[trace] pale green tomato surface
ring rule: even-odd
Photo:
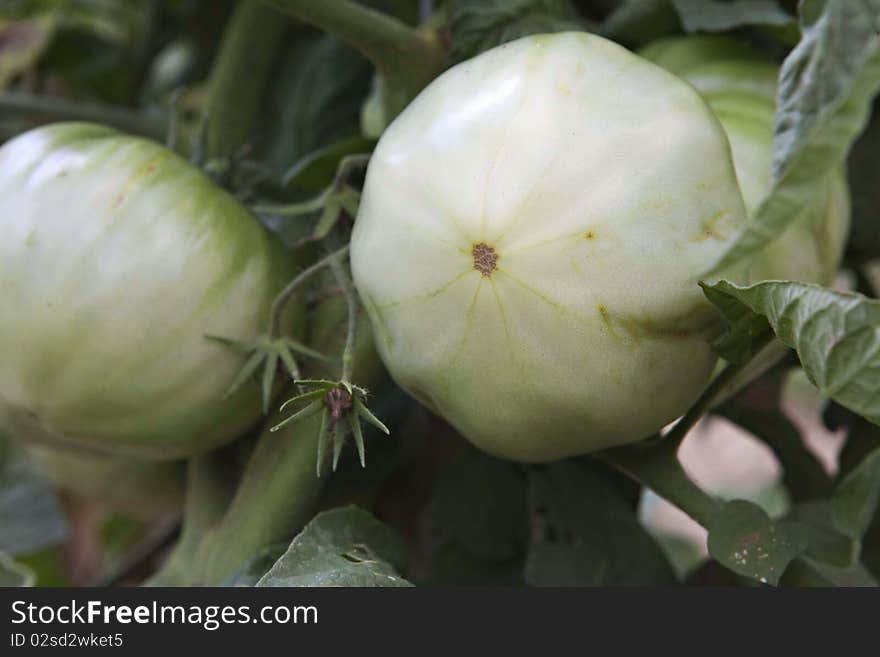
[[[227,400],[222,397],[243,361],[243,355],[204,337],[208,334],[250,340],[265,329],[270,302],[294,269],[289,257],[243,206],[188,163],[159,145],[92,124],[59,124],[27,132],[0,147],[0,360],[0,403],[8,432],[28,440],[85,446],[113,453],[171,459],[202,451],[234,438],[260,417],[257,389],[249,384]]]
[[[778,67],[771,62],[758,60],[754,51],[732,40],[719,37],[703,36],[664,39],[643,49],[642,54],[685,79],[701,92],[724,127],[731,144],[735,168],[747,210],[750,215],[758,207],[770,188],[772,179],[773,131]],[[771,279],[795,280],[828,284],[832,281],[840,262],[848,233],[850,217],[850,200],[845,175],[841,169],[820,182],[824,198],[757,256],[750,268],[750,280],[754,282]]]
[[[645,438],[686,410],[705,385],[716,359],[709,342],[718,317],[696,284],[745,221],[725,133],[697,93],[675,76],[608,41],[582,32],[526,37],[487,52],[448,71],[429,86],[386,130],[371,160],[353,236],[351,257],[355,282],[372,319],[379,352],[400,386],[441,414],[476,445],[493,454],[522,461],[546,461]]]
[[[108,509],[119,510],[143,518],[150,518],[180,510],[184,501],[185,461],[148,461],[71,448],[35,444],[29,446],[29,453],[49,480],[56,486],[84,497]]]

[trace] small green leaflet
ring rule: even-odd
[[[806,0],[802,2],[801,19],[802,39],[786,59],[781,69],[774,132],[774,182],[768,194],[755,211],[749,223],[708,274],[721,272],[757,253],[784,233],[787,227],[801,219],[819,200],[823,187],[815,183],[840,166],[853,142],[865,127],[873,98],[880,87],[880,36],[877,31],[880,0],[855,0],[844,2],[824,0]]]
[[[712,285],[703,284],[704,293],[721,311],[731,324],[732,331],[725,340],[727,347],[738,342],[740,351],[748,340],[735,334],[745,327],[757,333],[758,321],[764,321],[783,343],[796,350],[806,374],[821,393],[876,424],[880,424],[880,302],[857,294],[837,292],[817,286],[794,282],[770,281],[747,287],[738,287],[724,280]],[[752,312],[751,316],[742,312],[745,308]]]
[[[791,562],[806,550],[808,539],[807,528],[800,523],[789,521],[773,522],[763,510],[755,504],[741,500],[734,500],[727,503],[709,524],[708,549],[713,558],[734,572],[774,586],[778,584],[779,579]]]

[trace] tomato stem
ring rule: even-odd
[[[360,52],[371,61],[384,79],[383,106],[389,120],[398,114],[445,66],[446,54],[441,42],[432,31],[416,29],[391,16],[348,0],[263,0],[268,4],[297,19],[311,24],[339,38]]]
[[[344,257],[349,251],[349,245],[345,245],[309,266],[294,278],[278,295],[273,302],[270,311],[270,317],[269,340],[275,339],[279,337],[281,318],[287,303],[299,287],[309,278],[324,267],[330,265],[335,259]]]
[[[704,527],[708,527],[712,519],[722,508],[721,502],[700,488],[684,471],[675,453],[664,448],[662,444],[640,444],[606,450],[597,454],[597,458],[614,467],[675,505]]]
[[[685,437],[697,423],[715,403],[750,361],[748,360],[737,364],[730,363],[713,379],[700,396],[689,409],[662,440],[662,446],[676,454]]]
[[[637,444],[606,450],[597,454],[598,458],[611,465],[674,504],[707,529],[712,517],[721,509],[721,503],[703,490],[686,474],[678,459],[678,451],[684,438],[713,405],[725,394],[751,360],[747,359],[742,362],[729,364],[715,377],[685,414],[665,437],[657,436]]]
[[[96,103],[76,101],[63,98],[38,95],[22,92],[0,92],[0,110],[30,115],[44,116],[56,120],[88,121],[108,125],[126,132],[152,138],[161,142],[166,135],[168,117],[164,112],[152,114],[134,112],[123,108]]]
[[[209,92],[203,115],[207,121],[207,143],[208,157],[229,157],[250,139],[263,98],[263,92],[271,74],[274,60],[289,22],[276,11],[258,0],[245,0],[239,3],[224,33],[220,47],[211,72]]]
[[[193,457],[187,463],[187,485],[183,524],[180,536],[165,563],[145,584],[151,586],[179,586],[204,584],[200,570],[201,561],[199,555],[205,535],[220,522],[234,491],[233,485],[234,479],[224,458],[225,450],[216,450],[206,454]]]
[[[354,366],[358,308],[358,300],[350,278],[346,272],[341,257],[334,256],[330,261],[330,265],[337,282],[347,302],[347,330],[345,346],[342,357],[342,366],[341,381],[346,382],[351,382]]]

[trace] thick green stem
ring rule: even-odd
[[[737,364],[729,364],[707,387],[686,413],[664,438],[658,437],[644,443],[607,450],[599,453],[598,458],[618,469],[678,507],[704,527],[708,527],[712,517],[721,509],[721,503],[703,490],[691,480],[681,466],[677,454],[682,442],[685,437],[749,362]]]
[[[674,453],[665,448],[661,442],[650,445],[637,445],[611,449],[598,453],[597,457],[653,491],[679,508],[704,527],[708,527],[714,515],[721,510],[721,502],[704,491],[688,477]]]
[[[418,92],[444,69],[446,54],[440,41],[434,33],[415,29],[390,16],[348,0],[263,0],[268,4],[297,19],[315,26],[339,38],[360,52],[371,61],[385,79],[385,108],[391,118],[400,112]]]
[[[671,452],[676,453],[686,435],[715,403],[730,384],[748,364],[748,361],[737,364],[729,364],[713,379],[700,396],[692,405],[686,413],[674,426],[664,438],[662,444]]]
[[[207,124],[207,148],[210,157],[230,157],[251,139],[263,98],[263,92],[270,77],[275,56],[282,42],[287,24],[285,17],[258,0],[242,0],[237,7],[226,30],[210,76],[210,87],[204,113]]]
[[[344,157],[341,161],[334,177],[332,188],[333,192],[338,192],[342,191],[347,183],[349,178],[354,170],[364,168],[368,165],[371,155],[369,154],[352,154]]]
[[[274,339],[279,337],[281,318],[287,303],[294,293],[305,281],[324,267],[329,265],[334,259],[342,257],[348,253],[349,245],[346,245],[309,266],[294,278],[279,294],[274,300],[270,312],[270,321],[269,338]]]
[[[196,567],[198,554],[204,536],[222,517],[232,496],[234,476],[223,456],[224,452],[220,450],[192,458],[188,463],[186,500],[184,512],[184,522],[181,535],[171,554],[162,567],[146,584],[150,586],[184,586],[202,583]]]
[[[342,365],[341,380],[351,383],[354,366],[358,317],[358,300],[350,278],[346,272],[342,257],[335,257],[330,263],[334,276],[347,302],[347,325],[346,340],[342,358]]]
[[[234,497],[222,519],[202,539],[196,562],[200,570],[200,583],[206,585],[218,585],[236,573],[248,559],[267,546],[289,537],[306,522],[313,508],[325,479],[317,476],[315,468],[320,417],[309,418],[276,432],[269,431],[282,417],[278,415],[269,418],[248,461]]]
[[[221,584],[238,571],[246,561],[268,546],[289,540],[309,518],[327,476],[317,477],[316,467],[321,414],[288,425],[279,431],[269,431],[287,416],[279,410],[267,419],[239,479],[226,477],[227,485],[238,485],[229,504],[224,506],[219,519],[213,513],[211,522],[190,522],[189,513],[196,510],[187,508],[187,519],[180,547],[175,552],[176,560],[165,569],[178,578],[190,574],[188,583],[206,585]],[[331,298],[322,303],[315,314],[309,346],[327,354],[337,349],[342,337],[343,308],[338,298]],[[361,385],[373,386],[385,375],[376,358],[368,329],[365,325],[358,331],[361,341],[356,374]],[[306,377],[313,378],[335,376],[336,363],[310,362]],[[348,251],[345,247],[323,259],[340,258]],[[293,385],[286,391],[292,396],[296,391]]]
[[[21,92],[0,92],[0,112],[15,112],[30,117],[44,117],[49,120],[88,121],[108,125],[129,133],[149,137],[158,141],[164,141],[168,118],[163,114],[145,114],[117,107],[94,103],[90,103],[55,97],[35,95]]]

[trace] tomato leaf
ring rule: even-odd
[[[714,285],[703,286],[708,298],[731,320],[733,331],[747,324],[750,330],[757,326],[757,319],[746,321],[741,314],[746,308],[767,325],[784,344],[796,350],[807,376],[823,395],[858,413],[875,424],[880,424],[880,301],[869,299],[861,295],[837,292],[813,285],[792,282],[772,281],[741,288],[724,280]]]
[[[830,499],[817,501],[801,505],[795,509],[795,518],[807,524],[810,534],[810,545],[805,556],[809,561],[803,577],[809,572],[816,577],[822,576],[832,582],[848,583],[853,577],[864,580],[859,574],[864,570],[860,564],[862,553],[862,540],[871,525],[880,502],[880,449],[874,449],[839,484]]]
[[[582,31],[585,26],[578,19],[568,0],[455,0],[452,17],[452,59],[455,64],[496,46],[532,34],[540,34],[573,30]]]
[[[628,44],[645,44],[668,34],[680,32],[681,28],[680,21],[676,12],[668,0],[623,0],[603,21],[601,27],[601,34],[612,39]]]
[[[830,502],[832,517],[837,528],[846,535],[855,540],[859,540],[864,535],[872,521],[880,503],[880,449],[877,449],[865,458],[860,465],[847,475],[838,487]]]
[[[512,463],[469,450],[466,454],[441,469],[436,478],[430,500],[421,519],[421,528],[430,550],[435,553],[450,544],[456,544],[472,556],[485,561],[498,561],[512,558],[522,553],[528,533],[527,520],[527,494],[526,479]]]
[[[327,180],[311,181],[304,175],[307,164],[314,168],[317,153],[327,153],[324,149],[344,139],[340,144],[349,144],[358,134],[360,106],[368,92],[372,67],[361,55],[335,38],[309,30],[298,30],[282,58],[271,96],[268,100],[265,115],[268,121],[263,148],[266,160],[277,170],[286,170],[297,164],[297,174],[286,176],[284,183],[287,187],[304,187],[306,192],[318,191],[328,184],[341,154],[334,152],[330,153],[335,159],[325,170]],[[362,151],[362,142],[357,140],[357,149]]]
[[[848,254],[855,259],[864,261],[873,258],[880,258],[880,216],[877,211],[880,206],[880,185],[876,185],[880,177],[880,110],[880,103],[875,102],[875,111],[871,122],[866,130],[854,145],[850,153],[848,161],[849,174],[848,178],[852,203],[852,223],[847,250]],[[874,287],[875,295],[880,295],[880,284]]]
[[[346,506],[319,513],[293,540],[287,550],[257,583],[256,587],[340,586],[403,587],[412,585],[399,575],[406,559],[406,546],[397,534],[368,513],[354,506]]]
[[[0,551],[13,556],[32,553],[45,547],[61,542],[67,535],[68,525],[50,483],[38,473],[22,453],[13,453],[0,467]]]
[[[825,187],[815,183],[841,165],[852,143],[865,126],[873,98],[880,87],[880,35],[876,32],[880,15],[880,0],[862,0],[844,3],[825,0],[808,0],[802,4],[801,19],[802,39],[785,61],[781,69],[774,132],[773,185],[747,225],[711,272],[718,272],[759,252],[819,202]]]
[[[784,586],[809,587],[878,587],[878,582],[869,570],[862,564],[846,568],[837,567],[816,561],[805,556],[794,561],[785,573],[782,582]]]
[[[530,507],[532,534],[524,577],[530,584],[542,586],[656,585],[672,583],[675,578],[670,564],[658,546],[637,521],[631,508],[602,476],[578,463],[562,461],[535,472],[531,476]]]
[[[704,31],[718,32],[749,25],[787,25],[795,19],[780,7],[776,0],[734,0],[727,2],[715,0],[670,0],[678,13],[685,31],[689,33]]]
[[[790,563],[807,549],[809,533],[803,524],[791,521],[773,522],[759,506],[742,500],[733,500],[725,505],[709,524],[708,547],[710,555],[720,563],[734,572],[775,586]]]

